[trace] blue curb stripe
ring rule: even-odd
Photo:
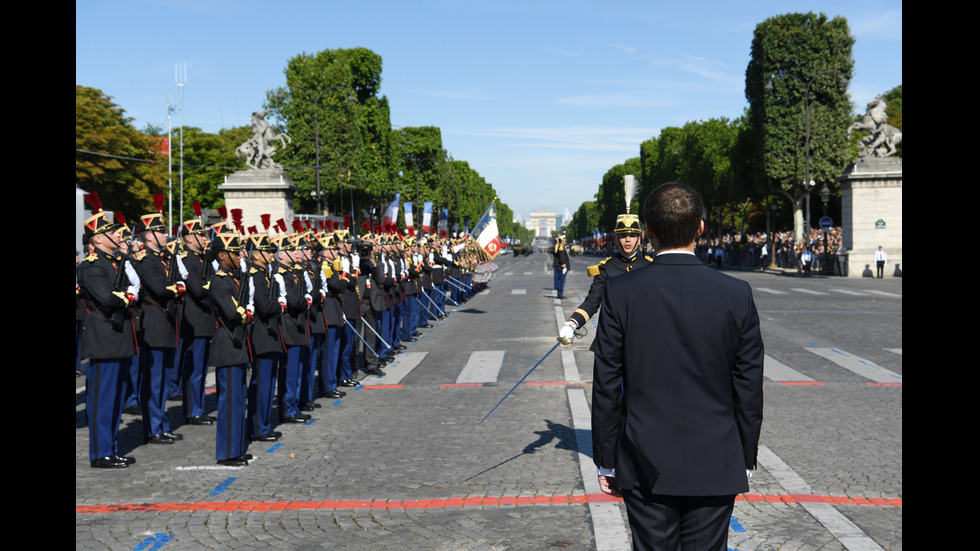
[[[151,549],[159,549],[167,542],[171,540],[171,535],[166,533],[157,533],[150,537],[145,539],[132,550],[135,551],[143,551]]]
[[[272,453],[279,449],[279,448],[283,446],[283,444],[282,443],[278,443],[268,449],[265,453]]]
[[[212,496],[217,495],[224,492],[236,479],[235,477],[230,477],[225,480],[218,485],[209,495]]]

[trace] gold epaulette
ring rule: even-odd
[[[186,258],[189,253],[189,251],[187,250],[183,250],[179,255],[180,258],[182,259],[186,259]]]
[[[327,261],[322,261],[321,268],[323,273],[328,280],[333,276],[333,271],[331,263]]]
[[[593,277],[599,274],[599,267],[609,260],[612,257],[608,257],[596,265],[587,267],[587,272],[588,276]]]
[[[99,258],[99,256],[95,253],[91,253],[91,254],[87,256],[84,260],[88,262],[93,262]]]
[[[259,273],[260,269],[254,266],[252,266],[249,272],[250,274],[254,274]]]
[[[653,262],[654,260],[654,258],[648,255],[644,255],[644,256],[649,262]]]
[[[147,251],[145,250],[139,250],[134,257],[136,261],[142,261],[147,255]]]

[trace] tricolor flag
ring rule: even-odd
[[[430,201],[428,202],[424,202],[424,209],[422,223],[423,234],[428,234],[431,223],[432,207],[432,202]]]
[[[499,253],[502,247],[497,224],[495,204],[492,201],[489,207],[474,227],[473,232],[473,236],[478,243],[490,257],[492,260]]]
[[[409,235],[414,236],[414,231],[413,208],[411,202],[404,202],[405,224]]]
[[[400,202],[400,193],[396,193],[393,201],[388,204],[384,212],[382,227],[387,229],[396,224],[398,207]]]
[[[441,209],[441,214],[439,224],[439,236],[446,239],[448,230],[448,216],[449,212],[448,209]]]

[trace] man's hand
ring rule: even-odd
[[[574,330],[577,329],[577,324],[569,319],[560,329],[558,337],[562,344],[567,346],[571,344],[575,336]]]
[[[606,494],[615,497],[622,497],[621,493],[617,485],[615,477],[599,475],[598,480],[601,491]]]

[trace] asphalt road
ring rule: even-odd
[[[516,258],[498,257],[498,269],[488,289],[459,306],[448,304],[447,315],[388,367],[384,378],[367,377],[342,400],[322,399],[311,423],[276,427],[285,434],[278,443],[252,443],[253,462],[244,468],[219,467],[214,462],[214,427],[180,426],[180,403],[167,402],[171,423],[186,439],[171,445],[142,444],[140,417],[124,415],[119,450],[138,461],[127,470],[90,469],[83,378],[76,378],[76,549],[288,549],[455,550],[628,549],[629,538],[622,504],[604,499],[595,486],[588,421],[594,324],[569,348],[556,348],[481,426],[476,425],[555,344],[558,325],[585,297],[590,281],[584,269],[595,257],[574,257],[564,300],[556,300],[548,255]],[[727,272],[751,283],[761,317],[767,355],[762,453],[748,493],[738,499],[731,524],[729,547],[741,550],[902,550],[902,280],[803,278],[781,273]],[[207,395],[212,414],[217,397]]]

